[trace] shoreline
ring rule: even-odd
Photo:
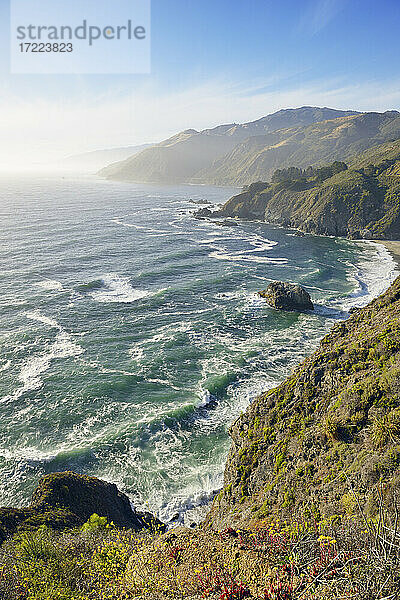
[[[400,241],[390,240],[373,240],[377,243],[383,245],[388,251],[391,255],[398,268],[400,269]]]

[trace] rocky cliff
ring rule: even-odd
[[[353,159],[348,168],[335,173],[334,165],[343,165],[337,162],[327,168],[304,170],[305,175],[288,177],[288,179],[269,183],[258,182],[250,185],[241,193],[230,199],[216,215],[217,216],[264,220],[270,223],[296,228],[304,232],[317,234],[372,239],[399,239],[400,233],[400,140],[385,143]],[[330,167],[334,174],[330,176]],[[287,169],[288,174],[293,170]],[[293,169],[294,173],[300,169]]]
[[[141,513],[132,508],[128,497],[119,491],[115,485],[90,476],[77,474],[69,471],[47,475],[41,479],[38,486],[32,496],[31,502],[27,508],[0,508],[0,542],[17,531],[23,529],[34,529],[42,525],[58,530],[79,526],[86,522],[94,513],[107,518],[108,522],[113,522],[115,526],[137,530],[148,528],[156,526],[163,530],[163,525],[149,513]]]
[[[383,494],[390,506],[393,492],[400,487],[400,277],[387,291],[365,308],[356,310],[348,320],[337,325],[321,342],[316,352],[307,359],[280,385],[255,399],[244,414],[231,427],[232,444],[226,467],[224,489],[215,500],[207,522],[214,528],[235,527],[273,516],[318,519],[338,514],[353,514],[361,505],[369,516],[376,514],[380,480],[384,482]]]

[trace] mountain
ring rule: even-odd
[[[225,471],[224,489],[214,502],[207,524],[218,530],[250,524],[255,521],[273,517],[320,520],[334,515],[355,514],[362,506],[368,518],[379,513],[379,494],[389,506],[400,483],[400,407],[399,386],[400,364],[400,277],[387,291],[365,308],[356,310],[347,321],[337,324],[321,342],[319,348],[296,369],[281,385],[257,397],[242,416],[231,427],[232,444]],[[382,493],[380,481],[385,481]]]
[[[196,175],[196,182],[223,185],[245,185],[258,180],[268,181],[274,171],[279,168],[291,166],[304,167],[311,165],[320,165],[337,160],[344,160],[371,147],[377,146],[386,141],[400,138],[400,114],[396,111],[388,111],[384,113],[366,113],[335,118],[305,126],[279,130],[275,132],[273,137],[266,135],[252,137],[239,144],[229,153],[218,161],[210,168],[205,169]]]
[[[253,220],[262,220],[279,225],[296,228],[307,233],[371,239],[400,239],[400,140],[394,142],[390,141],[368,150],[351,161],[349,169],[345,163],[337,162],[328,167],[303,169],[297,168],[280,169],[275,172],[270,183],[258,182],[250,185],[241,193],[230,199],[222,208],[214,214],[218,217],[235,217]]]
[[[282,140],[282,134],[273,135],[279,130],[298,129],[318,122],[359,114],[354,111],[341,111],[328,108],[304,107],[296,109],[285,109],[248,123],[219,125],[215,128],[199,131],[188,129],[134,156],[100,171],[99,175],[110,179],[147,182],[170,183],[196,181],[206,182],[215,179],[214,170],[214,162],[231,153],[234,149],[255,136],[259,137],[272,146]]]
[[[67,157],[60,162],[60,166],[69,170],[84,172],[95,172],[114,162],[121,161],[142,151],[150,146],[152,144],[142,144],[144,145],[97,150]]]

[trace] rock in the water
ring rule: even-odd
[[[267,300],[268,304],[275,308],[285,310],[313,310],[314,308],[310,295],[298,284],[292,284],[285,282],[273,282],[264,290],[259,292],[259,295]]]
[[[26,509],[0,508],[0,541],[20,528],[34,528],[44,524],[55,529],[62,529],[81,525],[87,521],[91,515],[95,513],[105,517],[117,527],[139,530],[147,528],[165,530],[165,525],[149,513],[138,512],[132,508],[128,497],[119,491],[116,485],[96,478],[75,473],[71,471],[66,471],[43,476],[32,496],[31,504]]]
[[[209,218],[214,216],[214,213],[208,208],[202,208],[193,213],[195,217],[199,218],[200,217],[204,217]]]

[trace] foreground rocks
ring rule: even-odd
[[[259,292],[260,297],[265,298],[268,304],[277,309],[297,311],[306,310],[311,310],[315,309],[310,296],[299,284],[292,284],[285,282],[273,282],[264,290]]]
[[[148,528],[166,529],[164,525],[149,513],[139,512],[132,508],[128,497],[119,491],[116,485],[96,478],[78,474],[71,471],[48,474],[41,479],[38,486],[34,492],[29,506],[23,509],[9,508],[0,508],[0,541],[13,534],[16,530],[34,528],[44,524],[54,529],[62,529],[79,526],[86,522],[93,513],[106,517],[109,522],[113,522],[118,527],[137,530]]]

